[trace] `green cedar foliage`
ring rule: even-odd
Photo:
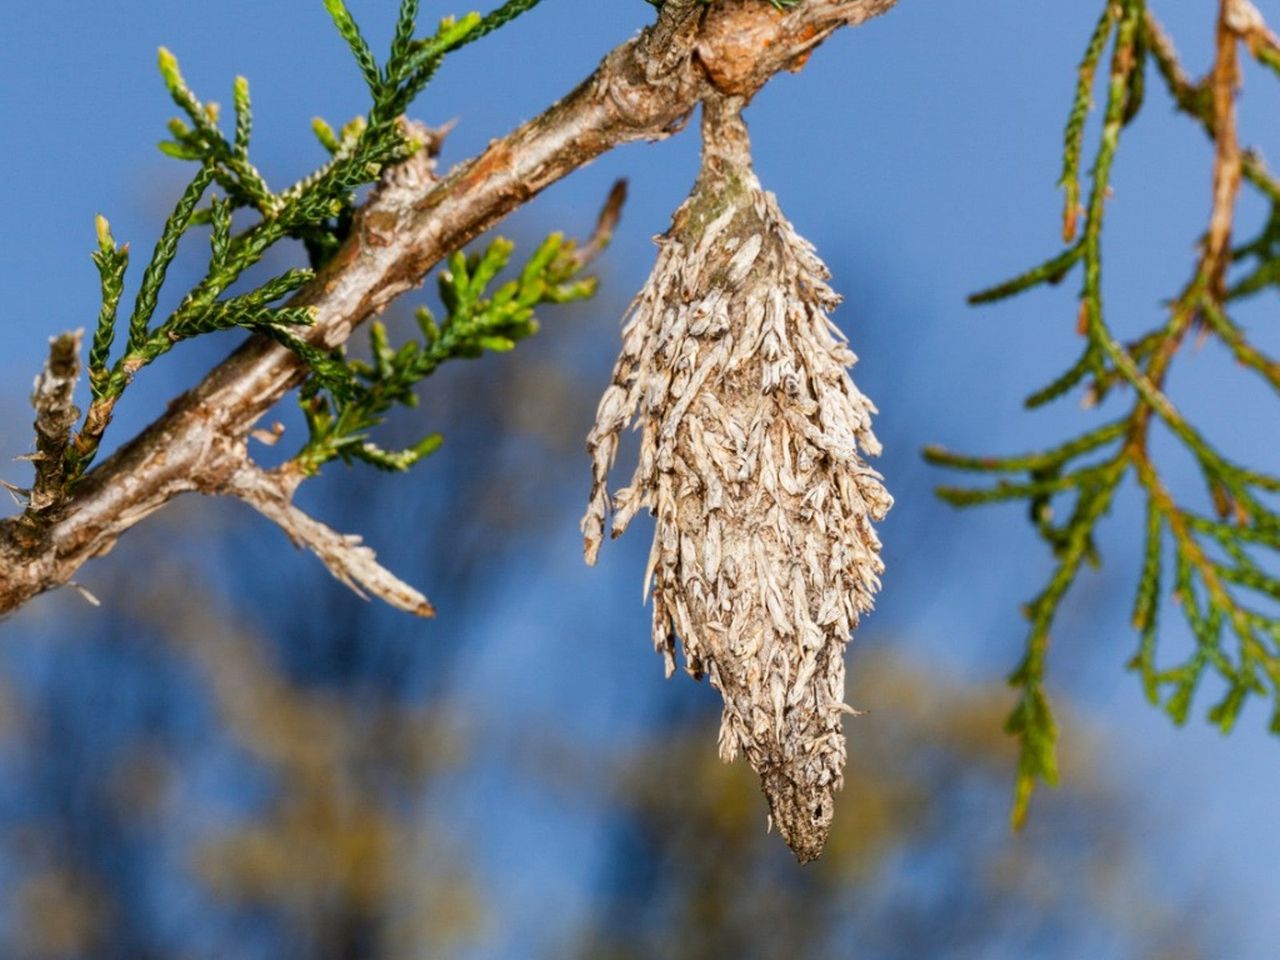
[[[1194,84],[1186,76],[1167,37],[1141,0],[1108,0],[1084,50],[1065,133],[1061,185],[1065,194],[1064,238],[1070,246],[1021,275],[969,298],[975,304],[997,301],[1064,278],[1078,267],[1082,272],[1077,323],[1084,344],[1080,356],[1066,371],[1025,400],[1027,408],[1041,407],[1082,387],[1085,407],[1092,408],[1114,391],[1127,390],[1132,400],[1122,414],[1043,451],[1012,457],[964,456],[931,447],[924,456],[936,465],[999,476],[993,486],[940,488],[939,496],[958,507],[1021,500],[1056,561],[1050,579],[1025,608],[1030,625],[1024,656],[1009,678],[1019,697],[1005,727],[1022,745],[1012,819],[1021,824],[1037,781],[1056,782],[1056,728],[1045,690],[1046,657],[1054,616],[1084,564],[1099,564],[1094,532],[1126,478],[1133,480],[1145,501],[1144,550],[1131,616],[1139,641],[1128,666],[1140,676],[1147,697],[1180,725],[1187,720],[1197,686],[1208,672],[1219,675],[1224,693],[1207,711],[1208,720],[1227,733],[1251,694],[1272,699],[1271,731],[1280,733],[1280,581],[1273,572],[1280,547],[1280,519],[1271,496],[1280,491],[1280,479],[1230,459],[1163,392],[1168,368],[1187,337],[1218,337],[1245,370],[1280,392],[1280,362],[1259,351],[1231,315],[1232,304],[1264,290],[1280,288],[1280,182],[1251,150],[1241,154],[1243,181],[1271,210],[1258,235],[1232,249],[1221,264],[1202,253],[1190,280],[1155,327],[1127,343],[1118,338],[1104,314],[1102,294],[1102,237],[1112,169],[1123,135],[1142,110],[1147,69],[1154,65],[1178,109],[1215,135],[1212,77]],[[1147,444],[1154,424],[1177,440],[1198,467],[1207,493],[1202,507],[1175,499]],[[1175,663],[1158,662],[1158,610],[1166,594],[1172,598],[1195,638],[1194,649]],[[1110,45],[1102,126],[1082,211],[1081,174],[1086,124],[1100,63]],[[1261,45],[1252,55],[1273,70],[1280,64],[1276,51]],[[1075,239],[1079,214],[1084,228]]]
[[[336,376],[313,376],[299,395],[311,436],[294,461],[304,475],[312,475],[330,459],[358,460],[386,470],[404,471],[439,447],[442,437],[434,432],[409,449],[388,452],[369,440],[367,434],[396,405],[416,406],[415,385],[451,358],[476,358],[487,352],[506,352],[537,330],[534,308],[545,303],[562,303],[590,297],[595,289],[595,278],[578,279],[584,263],[572,243],[557,233],[547,237],[516,277],[491,288],[510,260],[514,245],[502,238],[495,239],[482,254],[455,253],[439,277],[440,295],[446,311],[439,323],[424,306],[415,315],[422,338],[393,349],[383,325],[375,320],[370,329],[371,361],[343,360],[335,365]]]
[[[90,406],[68,454],[67,481],[73,484],[92,464],[116,403],[137,372],[184,339],[233,327],[263,333],[294,349],[312,368],[311,380],[326,387],[332,405],[358,404],[364,413],[353,419],[367,427],[385,409],[359,392],[368,372],[358,364],[310,346],[294,333],[314,321],[310,309],[281,302],[312,279],[313,270],[290,270],[242,294],[227,292],[273,245],[290,238],[304,243],[314,268],[333,255],[349,230],[357,188],[375,181],[384,166],[405,160],[422,146],[407,135],[400,117],[435,74],[448,54],[485,36],[535,6],[540,0],[509,0],[489,13],[444,18],[425,38],[417,35],[418,0],[402,0],[388,59],[379,65],[343,0],[324,0],[324,5],[349,48],[372,96],[369,112],[336,133],[321,120],[313,128],[331,158],[319,169],[285,189],[274,191],[249,159],[253,122],[249,83],[241,76],[233,84],[234,125],[229,135],[220,127],[218,105],[201,101],[185,82],[176,58],[162,47],[158,66],[168,92],[184,116],[168,123],[169,138],[159,145],[166,155],[197,164],[197,170],[174,209],[143,272],[132,310],[122,322],[118,315],[129,257],[128,246],[117,244],[104,217],[97,220],[98,245],[92,256],[101,278],[102,303],[89,354]],[[168,316],[156,322],[157,302],[180,242],[195,228],[210,228],[207,273]],[[586,295],[590,286],[548,269],[536,279],[546,288],[533,301]],[[383,385],[373,392],[403,401],[407,375],[431,372],[419,363],[398,373],[397,386]],[[306,453],[310,464],[324,451],[346,451],[348,440],[317,441],[314,435]],[[234,231],[232,220],[237,209],[251,211],[257,219],[241,231]],[[451,345],[426,351],[438,362],[454,355]],[[119,328],[127,331],[123,351],[111,359]],[[308,402],[315,406],[320,387],[308,385]],[[520,288],[521,309],[531,309],[528,290]],[[532,319],[522,315],[520,331],[532,330]],[[547,244],[563,252],[565,243],[555,237]],[[497,338],[508,328],[494,320]],[[467,318],[458,329],[472,331]],[[501,240],[492,249],[509,250]]]

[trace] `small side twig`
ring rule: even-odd
[[[585,266],[593,261],[609,244],[620,220],[622,211],[627,198],[628,182],[624,177],[614,182],[598,215],[596,224],[590,237],[574,254],[575,261],[581,266]]]
[[[1067,235],[1071,243],[1084,125],[1093,91],[1093,78],[1108,37],[1113,42],[1105,109],[1081,238],[1055,257],[972,298],[973,303],[1001,299],[1056,281],[1080,264],[1084,276],[1076,328],[1086,342],[1078,360],[1054,381],[1028,398],[1027,406],[1041,406],[1086,381],[1085,405],[1094,406],[1113,388],[1129,387],[1134,405],[1119,419],[1087,431],[1049,449],[1012,457],[973,457],[929,449],[925,457],[943,466],[997,475],[996,483],[974,488],[941,487],[940,496],[957,506],[1022,500],[1029,506],[1033,524],[1058,561],[1057,573],[1027,608],[1032,624],[1023,661],[1009,680],[1022,694],[1006,728],[1022,740],[1013,819],[1021,824],[1037,780],[1054,783],[1056,729],[1045,693],[1045,658],[1052,624],[1063,598],[1085,563],[1099,563],[1094,532],[1124,478],[1133,475],[1146,502],[1145,548],[1131,619],[1140,641],[1130,666],[1141,678],[1145,694],[1177,723],[1185,723],[1198,685],[1207,671],[1224,679],[1228,690],[1206,716],[1224,732],[1233,727],[1248,696],[1273,694],[1272,730],[1280,734],[1280,659],[1274,654],[1280,623],[1273,601],[1280,600],[1280,582],[1267,564],[1280,548],[1277,514],[1264,495],[1280,489],[1280,479],[1235,462],[1217,449],[1210,435],[1175,405],[1168,392],[1171,368],[1192,333],[1218,337],[1240,363],[1275,387],[1280,386],[1280,364],[1251,343],[1244,328],[1228,314],[1230,302],[1275,283],[1280,217],[1280,185],[1256,152],[1243,149],[1238,135],[1242,49],[1273,69],[1280,65],[1280,45],[1250,0],[1217,0],[1213,67],[1197,81],[1182,66],[1172,41],[1143,0],[1108,0],[1087,46],[1067,125],[1063,183],[1068,192]],[[1101,243],[1113,165],[1123,132],[1140,110],[1148,57],[1163,79],[1178,111],[1195,120],[1213,142],[1212,202],[1191,278],[1170,304],[1161,324],[1125,344],[1104,316]],[[1149,446],[1153,426],[1164,426],[1198,463],[1213,513],[1203,516],[1175,497]],[[1196,641],[1192,655],[1169,666],[1157,648],[1159,610],[1166,595],[1176,602]],[[1238,245],[1233,237],[1241,190],[1247,184],[1272,208],[1266,225],[1254,239]],[[1232,283],[1228,273],[1249,260],[1253,271]],[[1069,503],[1072,510],[1066,520],[1054,518]]]
[[[333,576],[364,599],[372,595],[401,610],[423,617],[434,617],[434,607],[425,596],[379,564],[374,550],[363,544],[360,536],[340,533],[305,513],[291,501],[303,476],[293,471],[265,471],[246,460],[224,483],[219,492],[236,497],[251,506],[282,529],[296,545],[312,552],[323,562]]]
[[[1233,26],[1234,20],[1239,17],[1240,0],[1222,0],[1217,28],[1217,49],[1211,79],[1215,124],[1215,154],[1213,188],[1213,208],[1206,240],[1202,268],[1207,277],[1210,295],[1219,302],[1225,297],[1225,273],[1230,261],[1230,242],[1236,205],[1242,174],[1242,158],[1239,142],[1236,97],[1240,79],[1237,33]]]

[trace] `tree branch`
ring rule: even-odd
[[[557,180],[616,146],[639,140],[660,140],[679,130],[700,100],[713,90],[749,98],[779,70],[797,70],[821,41],[842,26],[857,25],[890,9],[897,0],[808,0],[785,13],[757,0],[725,0],[710,8],[668,1],[656,24],[608,54],[594,73],[564,99],[439,180],[414,160],[395,169],[361,210],[347,244],[292,304],[313,307],[317,319],[307,339],[328,349],[344,342],[356,325],[417,284],[433,266]],[[166,413],[82,479],[57,519],[35,538],[20,535],[20,519],[0,522],[0,613],[9,612],[39,593],[65,583],[86,560],[109,551],[123,532],[182,492],[223,493],[244,464],[243,441],[258,419],[306,376],[306,368],[292,352],[256,335],[172,404]]]

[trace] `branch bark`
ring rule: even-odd
[[[294,303],[314,307],[317,319],[307,338],[328,348],[344,342],[361,321],[385,308],[396,296],[418,285],[433,266],[557,180],[616,146],[639,140],[660,140],[678,131],[703,97],[714,91],[749,98],[778,71],[799,69],[816,46],[840,27],[858,25],[892,8],[897,0],[809,0],[784,13],[759,0],[724,0],[712,7],[668,0],[655,24],[608,54],[593,74],[558,103],[438,180],[411,162],[394,171],[361,210],[348,243]],[[0,615],[42,592],[66,583],[85,561],[109,551],[122,533],[179,494],[194,491],[212,494],[226,492],[245,462],[244,441],[258,419],[306,376],[305,367],[292,353],[263,337],[252,337],[191,390],[176,399],[165,414],[85,476],[36,536],[15,519],[0,522]]]

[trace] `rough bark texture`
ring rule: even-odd
[[[840,26],[859,24],[891,8],[897,0],[809,0],[784,14],[757,0],[726,0],[711,8],[671,1],[654,26],[609,53],[594,74],[564,99],[439,180],[402,174],[376,193],[362,211],[348,244],[295,303],[314,306],[317,320],[310,339],[331,346],[344,342],[357,324],[418,283],[432,266],[556,180],[615,146],[632,141],[660,139],[678,130],[697,103],[720,85],[738,96],[749,96],[779,70],[798,68],[816,45]],[[85,561],[110,549],[123,532],[179,494],[191,491],[219,493],[245,462],[244,441],[258,419],[303,378],[306,370],[293,354],[263,338],[252,338],[196,386],[174,401],[164,415],[87,475],[36,534],[18,520],[0,522],[0,614],[14,609],[39,593],[67,582]]]
[[[583,528],[588,562],[595,561],[610,506],[614,511],[613,535],[618,537],[641,508],[658,518],[645,584],[653,589],[653,641],[673,673],[676,635],[682,639],[688,673],[706,675],[724,698],[719,752],[727,763],[742,752],[760,776],[773,821],[802,862],[818,857],[826,840],[845,762],[844,648],[861,615],[871,609],[883,567],[872,522],[882,519],[893,502],[863,456],[881,451],[869,423],[875,410],[846,372],[856,359],[826,315],[840,300],[825,282],[830,275],[809,244],[799,237],[753,173],[739,99],[708,98],[704,105],[703,163],[697,184],[663,238],[653,275],[632,306],[618,362],[588,441],[595,481]],[[638,463],[631,484],[609,499],[607,481],[622,430],[634,419],[643,430]]]

